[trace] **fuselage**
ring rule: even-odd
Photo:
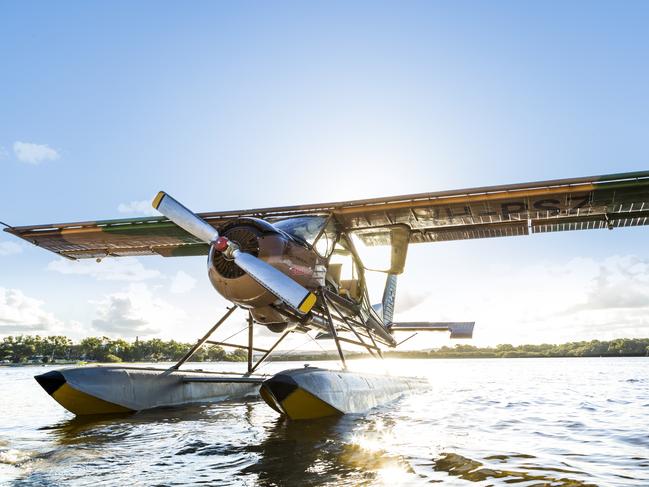
[[[259,219],[246,217],[231,221],[219,228],[219,234],[236,244],[242,251],[254,255],[288,276],[307,289],[314,292],[327,288],[333,293],[338,302],[337,311],[348,318],[355,317],[379,334],[388,345],[395,346],[394,339],[386,329],[382,320],[369,304],[363,279],[356,280],[358,289],[355,297],[337,295],[337,286],[327,281],[328,261],[311,243],[324,227],[326,220],[321,217],[310,217],[283,220],[275,224]],[[223,253],[212,247],[208,256],[208,275],[213,287],[226,299],[250,312],[255,322],[265,326],[270,330],[277,333],[294,330],[299,326],[301,330],[316,329],[326,332],[330,331],[328,319],[322,311],[318,312],[318,306],[306,316],[298,316],[272,293],[241,269]],[[357,269],[361,269],[360,260],[355,254],[352,259],[357,259]],[[329,256],[333,248],[332,244],[329,248]]]

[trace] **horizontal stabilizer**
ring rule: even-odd
[[[474,326],[475,322],[400,322],[396,323],[391,323],[389,326],[390,331],[450,331],[450,338],[455,339],[472,338]]]

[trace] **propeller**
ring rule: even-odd
[[[264,261],[250,254],[241,251],[237,245],[225,237],[221,237],[216,229],[165,192],[160,191],[153,200],[152,206],[170,220],[197,238],[211,245],[218,251],[223,253],[252,278],[267,290],[297,311],[302,314],[308,313],[316,302],[316,296],[285,274]]]

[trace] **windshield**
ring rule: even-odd
[[[305,241],[311,245],[322,229],[326,222],[326,218],[318,216],[310,216],[306,217],[296,217],[273,223],[274,226],[293,236]]]

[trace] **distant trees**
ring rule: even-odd
[[[82,339],[78,344],[73,343],[67,336],[50,336],[46,337],[22,335],[20,336],[6,336],[0,343],[0,361],[15,363],[30,362],[46,363],[56,361],[136,362],[141,361],[151,362],[164,361],[175,361],[179,359],[188,351],[192,344],[178,342],[173,340],[166,341],[156,338],[149,340],[138,340],[131,342],[121,339],[111,339],[107,337],[90,337]],[[244,349],[228,353],[222,347],[215,345],[203,347],[192,357],[191,361],[246,361],[247,353]]]
[[[157,338],[131,342],[121,339],[111,339],[107,337],[88,337],[75,344],[66,336],[31,336],[6,336],[0,343],[0,361],[16,363],[26,362],[79,361],[120,362],[139,362],[176,361],[188,351],[192,344],[178,342],[173,340],[165,341]],[[480,347],[464,344],[427,351],[388,351],[386,355],[392,357],[415,358],[506,358],[529,357],[592,357],[649,356],[649,338],[644,339],[617,339],[610,341],[595,340],[560,344],[530,344],[515,346],[508,344],[501,344],[494,347]],[[204,346],[192,357],[191,361],[247,361],[247,351],[242,349],[226,352],[220,345]],[[284,360],[303,360],[336,359],[336,354],[323,355],[304,352],[281,357]],[[366,357],[364,353],[348,353],[349,358]]]
[[[207,350],[207,354],[208,360],[213,361],[220,361],[225,360],[226,354],[225,350],[221,346],[215,345],[211,345]]]
[[[495,347],[477,347],[469,345],[457,345],[453,348],[445,347],[428,352],[428,356],[435,358],[469,358],[473,357],[478,358],[551,357],[595,357],[604,356],[608,357],[631,356],[649,356],[649,338],[644,339],[617,339],[610,341],[602,341],[596,340],[555,344],[524,345],[516,346],[508,344],[502,344]]]
[[[57,359],[65,359],[69,353],[72,347],[72,341],[68,338],[64,336],[55,336],[41,337],[37,335],[35,336],[9,336],[4,338],[0,344],[0,360],[7,360],[11,362],[16,363],[23,361],[26,357],[38,356],[43,363]]]
[[[246,361],[247,359],[247,351],[246,351],[242,349],[237,349],[232,352],[231,357],[232,355],[232,361]]]
[[[0,348],[0,356],[5,360],[9,360],[15,363],[20,361],[22,357],[34,355],[36,349],[32,337],[27,336],[27,337],[20,336],[16,337],[9,336],[3,340],[3,342]]]

